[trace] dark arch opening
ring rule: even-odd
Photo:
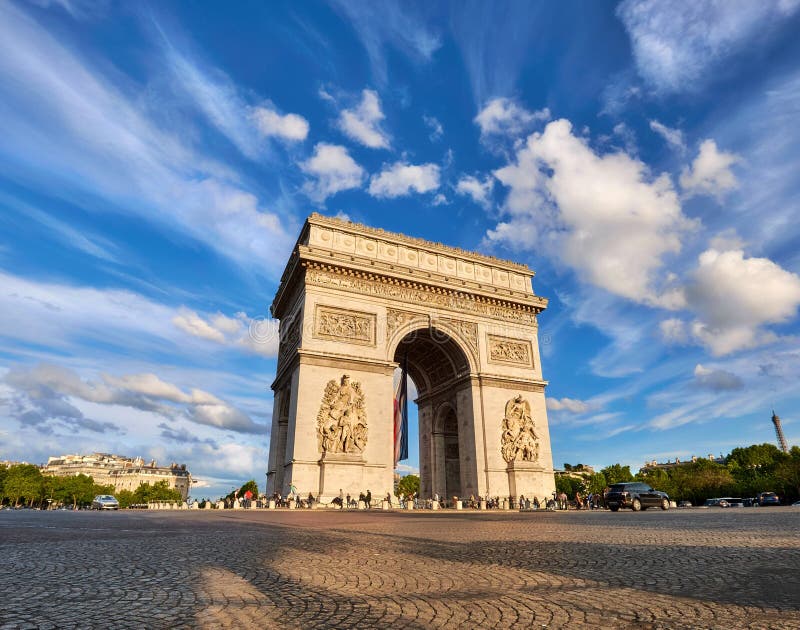
[[[470,365],[466,354],[455,340],[447,334],[435,327],[410,331],[397,345],[393,359],[401,366],[407,356],[409,378],[414,383],[409,385],[409,454],[412,461],[416,444],[418,459],[422,498],[428,499],[438,495],[441,500],[450,501],[454,495],[461,496],[461,450],[459,446],[459,425],[455,402],[455,386],[470,374]],[[402,463],[397,470],[403,470]],[[417,395],[413,396],[415,388]]]

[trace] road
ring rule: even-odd
[[[800,508],[693,509],[643,512],[485,513],[276,511],[72,512],[0,511],[0,628],[265,628],[423,628],[436,627],[485,628],[800,628]]]

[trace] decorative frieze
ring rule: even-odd
[[[530,341],[503,337],[489,334],[487,337],[488,354],[490,362],[511,364],[529,367],[533,367],[532,354],[532,347]]]
[[[317,305],[315,312],[314,327],[314,335],[319,338],[365,345],[376,345],[376,315],[373,314],[320,305]]]
[[[365,402],[360,383],[351,381],[349,375],[344,374],[338,382],[334,379],[330,380],[326,387],[317,420],[318,446],[321,453],[362,453],[367,443],[367,424]]]
[[[410,285],[393,282],[379,278],[369,278],[353,273],[346,274],[310,267],[306,271],[306,284],[329,288],[359,294],[384,298],[416,305],[422,307],[444,309],[459,313],[469,313],[513,322],[525,325],[536,325],[536,313],[523,307],[516,308],[483,300],[479,298],[423,285]]]
[[[501,453],[505,461],[509,463],[516,461],[534,462],[538,460],[539,454],[539,443],[531,413],[530,403],[520,394],[508,401],[505,407],[505,414],[502,424]]]
[[[476,358],[478,355],[478,327],[476,323],[462,320],[444,318],[435,321],[440,321],[456,331],[464,341],[466,341],[473,353]]]
[[[387,339],[391,339],[395,331],[402,327],[414,319],[418,319],[423,317],[421,314],[388,308],[387,311]]]

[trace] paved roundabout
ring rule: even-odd
[[[553,628],[799,628],[800,620],[800,509],[776,509],[650,511],[643,513],[576,512],[564,513],[386,513],[302,511],[124,512],[119,513],[0,511],[0,628],[173,628],[177,627],[360,628],[496,627]]]

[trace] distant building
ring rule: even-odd
[[[658,469],[667,470],[684,465],[697,462],[699,458],[693,455],[690,460],[681,461],[679,458],[675,458],[675,460],[662,463],[658,463],[655,459],[649,462],[645,462],[644,466],[639,471],[640,474],[647,472],[649,470]],[[713,454],[709,454],[707,459],[718,464],[725,464],[726,459],[721,456],[716,458]]]
[[[576,464],[578,465],[571,466],[565,465],[565,470],[554,470],[555,476],[563,477],[567,477],[579,479],[583,479],[588,476],[592,476],[595,472],[593,466],[582,464]]]
[[[783,433],[780,418],[773,410],[773,414],[771,419],[774,425],[775,430],[779,448],[785,453],[789,453],[789,450],[787,442]]]
[[[98,485],[113,485],[116,491],[125,490],[135,491],[141,483],[152,485],[160,481],[167,481],[169,487],[179,491],[183,500],[187,499],[192,481],[191,475],[184,465],[172,464],[168,467],[159,467],[154,459],[147,464],[141,457],[131,458],[102,453],[95,453],[87,455],[64,455],[49,458],[47,463],[42,469],[43,474],[59,476],[75,476],[81,474],[91,476]]]

